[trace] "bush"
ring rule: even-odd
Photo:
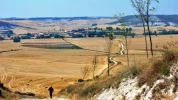
[[[86,88],[80,91],[80,96],[84,97],[87,96],[94,96],[95,92],[94,94],[95,89],[96,91],[98,87],[95,85],[91,85]]]
[[[30,36],[21,36],[21,39],[31,39]]]
[[[20,42],[21,41],[20,37],[17,36],[13,38],[13,42]]]
[[[54,38],[64,38],[64,36],[60,36],[59,34],[54,34]]]
[[[0,41],[4,40],[4,38],[0,36]]]
[[[130,33],[128,34],[127,35],[127,36],[131,36],[133,38],[137,35],[134,33]]]
[[[97,24],[95,23],[93,23],[92,26],[97,26]]]
[[[166,67],[163,67],[162,70],[162,74],[164,75],[168,75],[170,71],[170,68]]]
[[[35,37],[37,38],[35,39],[44,39],[51,38],[51,36],[49,35],[40,35]]]
[[[58,34],[54,34],[54,38],[60,38],[60,35]]]
[[[27,36],[30,37],[34,37],[34,34],[28,33],[27,32]]]
[[[78,79],[78,82],[84,82],[84,80],[82,79]]]

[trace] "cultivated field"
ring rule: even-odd
[[[53,43],[66,43],[64,40],[60,39],[54,39],[32,40],[24,40],[23,39],[21,43],[14,43],[10,40],[0,41],[0,51],[2,51],[0,54],[0,68],[1,72],[0,77],[0,81],[13,91],[27,92],[31,92],[43,97],[48,96],[48,88],[49,86],[53,86],[55,90],[54,95],[56,95],[60,89],[72,84],[76,83],[78,79],[82,78],[81,69],[87,65],[91,66],[91,63],[94,56],[92,55],[98,55],[97,58],[98,62],[98,66],[96,70],[96,75],[100,73],[106,68],[107,68],[107,59],[105,55],[105,51],[104,47],[106,47],[106,40],[102,38],[92,38],[88,39],[66,39],[69,41],[85,49],[50,49],[34,48],[21,46],[22,44],[27,43],[44,43],[42,44],[48,43],[46,44]],[[119,52],[120,48],[119,44],[114,42],[113,51],[111,52],[115,53]],[[95,47],[100,47],[96,49],[95,48]],[[92,70],[92,68],[89,69]],[[87,49],[89,50],[84,50]],[[100,51],[102,52],[97,52]]]
[[[107,59],[106,55],[108,43],[107,39],[103,38],[66,38],[65,40],[59,39],[42,39],[22,40],[21,43],[14,43],[10,40],[0,41],[0,80],[7,87],[13,91],[28,92],[34,93],[39,96],[44,97],[48,97],[48,87],[53,86],[55,91],[53,95],[57,95],[58,91],[63,88],[71,84],[76,84],[77,80],[82,78],[81,69],[87,65],[91,66],[90,67],[90,71],[92,71],[91,64],[94,55],[97,55],[98,65],[96,70],[95,75],[98,75],[103,72],[103,70],[107,68]],[[29,32],[40,32],[59,31],[59,29],[74,29],[86,27],[90,27],[93,22],[100,24],[96,27],[105,28],[109,25],[104,25],[106,20],[101,19],[101,20],[92,22],[88,21],[83,21],[81,20],[68,22],[68,21],[57,22],[53,22],[27,21],[12,21],[10,22],[24,27],[19,27],[13,30],[16,34],[21,34]],[[141,63],[147,61],[145,49],[145,42],[143,36],[137,36],[134,38],[128,38],[129,57],[132,64],[137,63]],[[115,73],[119,70],[124,69],[127,64],[126,55],[120,55],[120,51],[121,47],[119,41],[123,41],[121,37],[117,37],[117,38],[113,43],[111,51],[114,60],[122,63],[113,68],[111,73]],[[174,41],[178,40],[178,35],[171,35],[159,36],[153,36],[153,49],[155,50],[154,54],[158,54],[158,52],[167,42]],[[70,47],[75,45],[83,49],[57,48],[49,49],[48,46],[64,46]],[[138,34],[142,34],[142,27],[132,27],[134,32]],[[174,29],[178,31],[178,27],[161,27],[168,30]],[[156,27],[151,27],[151,31],[156,31],[160,28]],[[88,77],[88,78],[92,78],[92,72]],[[110,25],[114,28],[118,27],[115,25]],[[148,48],[150,47],[148,44]]]

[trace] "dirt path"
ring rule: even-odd
[[[120,55],[124,55],[124,44],[120,41],[119,41],[121,45],[121,48]]]
[[[114,60],[113,59],[114,57],[118,57],[116,56],[112,57],[110,57],[109,60],[113,63],[115,63],[113,65],[109,67],[109,70],[113,69],[115,67],[119,64],[122,63]],[[121,48],[120,55],[124,55],[124,46],[122,42],[120,41],[118,42],[121,44]],[[108,68],[104,69],[103,72],[98,76],[101,77],[107,74]]]

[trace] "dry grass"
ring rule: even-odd
[[[168,66],[170,66],[178,60],[178,42],[169,42],[168,45],[165,45],[162,50],[162,54],[161,58],[155,58],[151,59],[149,63],[148,63],[146,68],[143,70],[139,76],[140,82],[139,80],[139,84],[140,86],[146,83],[149,85],[152,85],[154,81],[155,82],[158,79],[163,75],[168,75],[169,73],[170,67]]]
[[[91,81],[87,81],[87,79],[85,82],[76,84],[75,85],[71,85],[66,88],[62,89],[59,93],[59,95],[60,97],[65,96],[73,98],[77,100],[79,99],[82,100],[86,100],[86,98],[92,98],[93,96],[98,94],[104,90],[109,88],[111,87],[115,87],[117,88],[123,78],[127,78],[129,76],[134,76],[138,75],[141,69],[137,68],[134,66],[129,68],[128,67],[121,70],[117,72],[117,74],[107,79],[106,78],[104,79],[96,79]]]

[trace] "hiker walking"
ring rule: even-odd
[[[50,98],[52,98],[52,95],[54,90],[52,86],[48,89],[49,91]]]

